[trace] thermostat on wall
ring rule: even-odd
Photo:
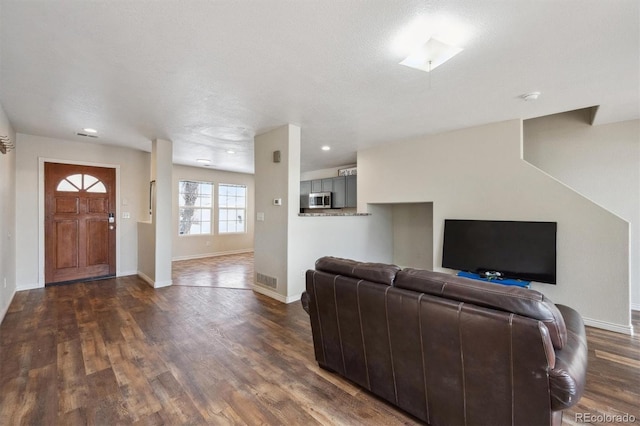
[[[275,198],[277,199],[273,199],[273,205],[280,206],[282,205],[282,199],[280,198]]]

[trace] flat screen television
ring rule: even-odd
[[[463,220],[445,219],[442,267],[484,275],[556,284],[556,244],[557,222],[500,221],[478,220]]]

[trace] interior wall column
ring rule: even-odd
[[[283,302],[289,302],[290,290],[290,272],[288,267],[289,253],[289,226],[299,212],[300,150],[300,127],[289,124],[256,136],[254,147],[255,179],[255,201],[256,217],[254,237],[254,262],[255,272],[261,276],[264,280],[256,280],[253,290]]]
[[[152,205],[152,215],[153,231],[155,235],[155,275],[154,284],[155,288],[172,285],[172,229],[171,223],[172,217],[172,141],[157,139],[152,142],[151,178],[155,181]]]

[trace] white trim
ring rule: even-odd
[[[216,225],[216,234],[220,236],[224,236],[243,235],[248,233],[248,223],[247,219],[248,203],[248,184],[218,183],[215,193],[216,195],[216,205],[217,207],[215,219]],[[245,219],[242,224],[244,229],[242,231],[224,232],[220,232],[220,214],[221,210],[237,210],[239,209],[243,210]],[[219,205],[220,195],[220,190],[221,186],[230,187],[239,187],[244,188],[245,196],[241,198],[245,198],[245,203],[243,207],[222,207]],[[232,221],[225,221],[228,222],[233,222],[237,224],[237,219]],[[234,196],[237,202],[238,196]]]
[[[58,159],[46,157],[38,157],[39,166],[38,189],[38,277],[39,287],[33,288],[42,288],[45,284],[45,230],[44,232],[45,214],[44,163],[47,162],[76,165],[95,167],[110,168],[115,169],[116,178],[115,217],[121,218],[120,207],[121,203],[120,196],[120,165],[112,164]],[[116,276],[121,276],[121,251],[120,247],[121,235],[120,226],[116,226]]]
[[[153,288],[160,288],[170,286],[172,285],[172,280],[164,281],[155,281],[141,271],[137,271],[137,275]]]
[[[634,334],[633,326],[629,325],[627,326],[608,322],[604,321],[587,318],[583,318],[585,325],[606,330],[633,336]]]
[[[171,261],[178,261],[196,259],[214,257],[237,254],[250,253],[254,251],[254,249],[240,249],[236,250],[233,250],[221,252],[210,253],[182,256],[173,257]]]
[[[43,288],[45,287],[43,283],[32,283],[34,284],[29,284],[16,286],[16,291],[23,291],[37,289]]]
[[[147,275],[140,271],[137,271],[137,275],[142,279],[148,284],[152,287],[154,287],[154,281],[149,277]]]
[[[6,315],[11,304],[16,293],[16,291],[15,289],[9,298],[9,300],[7,304],[0,316],[0,324],[2,323]]]
[[[284,296],[270,289],[254,284],[251,285],[252,290],[256,292],[264,295],[279,301],[283,303],[288,304],[300,300],[302,293],[292,296]]]
[[[138,274],[138,271],[134,270],[132,271],[122,271],[115,276],[118,277],[123,277],[127,276],[136,275]]]
[[[172,280],[168,280],[164,281],[156,281],[153,286],[155,289],[160,288],[167,287],[172,285]]]
[[[299,293],[299,294],[292,296],[287,296],[286,301],[287,304],[295,302],[301,300],[302,293]]]

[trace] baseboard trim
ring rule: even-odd
[[[149,285],[152,287],[154,287],[154,280],[142,272],[141,271],[137,271],[137,275]]]
[[[587,318],[583,318],[585,325],[610,331],[624,334],[632,336],[634,335],[634,330],[632,325],[626,326],[609,322]]]
[[[302,293],[292,296],[288,296],[286,299],[286,302],[287,304],[295,302],[300,300],[302,295]]]
[[[256,292],[264,295],[281,302],[287,304],[300,300],[301,294],[296,295],[292,296],[284,296],[270,289],[254,284],[251,285],[252,290]]]
[[[137,275],[153,288],[160,288],[167,287],[172,285],[172,280],[160,281],[155,281],[141,271],[137,271]]]
[[[254,249],[241,249],[237,250],[234,250],[222,252],[209,253],[193,255],[183,256],[179,256],[172,258],[172,261],[177,261],[197,259],[223,256],[237,254],[241,254],[254,252]]]
[[[161,288],[171,286],[172,284],[172,280],[168,280],[164,281],[157,281],[155,282],[153,287],[157,289],[157,288]]]
[[[37,289],[44,288],[44,285],[42,285],[39,283],[32,283],[34,284],[29,284],[17,286],[16,291],[23,291]]]
[[[115,276],[119,277],[123,277],[127,276],[136,275],[138,274],[138,271],[134,270],[132,271],[128,271],[120,272]]]
[[[9,298],[9,300],[7,304],[1,313],[0,318],[0,324],[2,323],[6,315],[11,304],[16,293],[16,291],[15,289]]]

